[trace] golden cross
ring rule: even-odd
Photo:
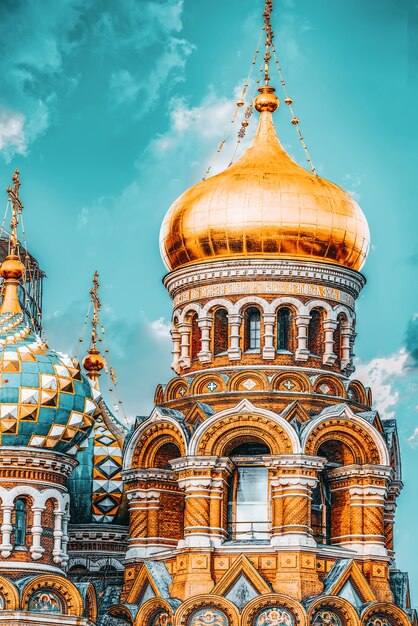
[[[99,320],[98,318],[98,314],[101,307],[101,302],[98,295],[99,281],[99,275],[97,271],[95,271],[93,279],[93,286],[91,290],[90,289],[91,300],[93,304],[92,328],[91,345],[91,349],[96,349],[97,337],[97,325]]]
[[[19,169],[16,169],[13,175],[12,179],[13,183],[13,187],[9,186],[7,189],[8,196],[12,206],[12,217],[10,223],[11,230],[10,243],[10,253],[14,254],[17,243],[17,237],[16,232],[18,224],[18,215],[22,213],[23,205],[20,199],[19,194],[19,189],[21,185],[19,177]]]

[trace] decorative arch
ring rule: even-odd
[[[159,447],[158,438],[171,436],[171,440],[179,446],[182,456],[185,454],[187,444],[185,434],[177,422],[172,418],[166,416],[162,417],[157,410],[154,410],[149,418],[134,432],[132,437],[129,442],[124,455],[124,469],[130,469],[138,467],[146,467],[143,463],[148,451],[152,449],[153,445]]]
[[[13,583],[8,580],[2,576],[0,576],[0,594],[3,600],[3,606],[4,610],[17,610],[19,607],[19,595],[17,590]]]
[[[164,612],[171,616],[172,616],[172,608],[168,602],[164,599],[159,597],[155,597],[148,600],[141,606],[137,614],[134,624],[137,626],[154,626],[154,620],[158,617],[159,613]]]
[[[154,405],[158,406],[159,405],[163,403],[164,399],[164,387],[160,384],[158,384],[155,391],[154,398]]]
[[[366,390],[362,383],[357,380],[353,380],[348,384],[347,395],[348,399],[352,401],[363,405],[367,405],[367,395]]]
[[[190,598],[180,605],[175,614],[175,623],[179,626],[192,626],[189,620],[193,613],[201,609],[210,608],[219,610],[225,615],[228,621],[227,626],[234,626],[240,623],[238,609],[231,601],[223,597],[209,594],[202,594]]]
[[[22,610],[28,610],[29,601],[33,594],[41,590],[50,591],[54,592],[62,601],[64,614],[74,615],[80,617],[83,615],[83,601],[79,591],[72,582],[60,576],[52,574],[44,574],[36,577],[28,582],[23,589],[21,603]]]
[[[326,319],[334,319],[335,314],[332,307],[329,303],[324,300],[312,300],[307,302],[305,306],[305,311],[308,316],[313,309],[321,309],[325,311],[326,315]]]
[[[411,626],[411,621],[403,610],[394,605],[383,602],[376,602],[366,607],[361,616],[361,626],[380,626],[379,623],[373,624],[373,618],[387,617],[391,626]]]
[[[296,600],[287,595],[271,593],[259,596],[250,601],[243,609],[241,617],[241,626],[255,626],[258,615],[264,610],[271,608],[280,608],[287,612],[293,619],[294,623],[289,626],[308,626],[307,615],[303,606]]]
[[[311,392],[311,384],[309,378],[304,374],[297,372],[290,371],[288,372],[280,373],[275,376],[272,381],[272,387],[274,391],[306,393]]]
[[[360,620],[356,610],[346,599],[336,596],[322,596],[311,602],[313,603],[309,606],[308,615],[308,623],[317,626],[322,626],[320,621],[317,623],[313,620],[320,610],[335,612],[341,619],[342,626],[360,626]]]
[[[85,614],[87,618],[91,621],[95,623],[96,622],[98,613],[97,598],[96,592],[93,584],[89,583],[86,590],[85,599]]]
[[[178,319],[178,324],[183,323],[187,321],[193,313],[196,313],[200,318],[202,309],[201,305],[194,303],[188,303],[183,309],[177,310],[174,314]]]
[[[369,463],[390,466],[390,461],[387,447],[381,435],[364,419],[354,414],[347,405],[342,405],[333,414],[328,410],[307,424],[302,434],[302,446],[304,453],[315,456],[320,446],[325,442],[337,438],[358,450],[361,464]]]
[[[328,375],[322,375],[317,378],[314,383],[313,392],[317,394],[326,395],[336,396],[342,398],[346,398],[346,390],[344,385],[341,380],[336,377]]]
[[[218,298],[216,299],[212,299],[205,304],[201,311],[201,317],[212,316],[215,309],[219,308],[223,308],[227,310],[228,314],[231,314],[234,310],[235,307],[231,301],[224,298]]]
[[[164,397],[164,401],[169,401],[187,396],[189,391],[189,387],[188,383],[184,378],[176,377],[169,382],[165,390]]]
[[[279,308],[284,307],[288,307],[293,309],[297,315],[302,314],[306,314],[306,308],[302,301],[292,297],[288,296],[284,296],[274,299],[269,305],[268,312],[277,313]]]
[[[190,442],[188,455],[214,455],[223,456],[224,451],[232,441],[255,439],[263,441],[270,449],[272,454],[290,454],[300,452],[300,444],[296,433],[284,418],[271,411],[255,407],[252,403],[245,399],[236,406],[215,414],[198,427]]]
[[[261,314],[265,313],[270,311],[270,307],[268,301],[263,298],[253,295],[241,298],[237,301],[234,306],[235,312],[239,313],[242,315],[245,309],[253,306],[259,308]]]
[[[122,618],[128,625],[133,626],[134,622],[134,618],[130,611],[128,607],[127,607],[122,604],[119,604],[110,606],[108,610],[108,613],[111,617]]]
[[[226,388],[225,380],[219,374],[205,373],[196,377],[193,382],[190,391],[190,395],[199,395],[224,392]]]
[[[247,371],[245,372],[239,372],[231,377],[228,383],[228,391],[262,391],[270,389],[270,384],[266,375],[263,372]]]

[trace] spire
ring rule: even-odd
[[[12,178],[13,183],[13,187],[9,186],[7,190],[12,209],[12,217],[10,223],[11,230],[9,246],[9,253],[5,260],[0,267],[0,274],[4,280],[3,284],[4,294],[3,300],[0,309],[0,314],[10,313],[15,314],[23,313],[22,312],[18,297],[18,287],[25,270],[25,267],[16,254],[18,217],[22,213],[23,205],[19,196],[19,190],[21,183],[19,177],[19,170],[16,169]]]
[[[93,277],[93,286],[90,291],[91,302],[93,306],[91,341],[90,348],[83,361],[83,367],[87,370],[89,378],[98,386],[98,379],[100,375],[100,371],[106,366],[106,360],[100,353],[97,347],[97,327],[99,320],[98,316],[101,306],[101,302],[98,294],[99,284],[99,275],[96,270]]]

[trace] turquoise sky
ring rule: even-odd
[[[6,189],[15,167],[20,167],[26,230],[31,249],[48,275],[45,285],[44,320],[50,345],[74,354],[84,320],[92,274],[98,268],[101,277],[104,320],[114,365],[129,416],[146,413],[151,407],[154,387],[169,378],[170,348],[167,329],[172,307],[160,281],[165,271],[158,252],[159,226],[168,207],[185,188],[200,180],[224,134],[239,89],[248,73],[262,24],[263,0],[123,0],[1,0],[0,86],[0,187]],[[369,220],[373,246],[364,270],[368,282],[358,303],[357,374],[372,385],[382,417],[397,415],[402,446],[405,487],[398,509],[397,538],[399,567],[410,572],[414,602],[418,605],[418,546],[415,521],[418,514],[417,381],[418,343],[418,212],[416,204],[417,166],[416,157],[418,78],[418,3],[414,0],[276,0],[273,21],[279,56],[306,142],[319,173],[352,192]],[[276,116],[276,126],[283,143],[298,162],[306,163],[284,105]],[[238,127],[234,129],[219,165],[231,156]],[[275,71],[271,78],[283,99]]]

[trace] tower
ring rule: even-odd
[[[274,37],[271,26],[272,0],[265,1],[265,79],[253,103],[260,120],[253,143],[234,165],[188,189],[169,209],[161,229],[161,252],[169,271],[163,281],[173,302],[172,332],[173,380],[155,391],[155,407],[148,419],[138,420],[125,448],[123,473],[130,510],[130,536],[120,603],[110,608],[110,614],[131,624],[247,626],[285,625],[406,626],[417,621],[409,605],[407,576],[396,569],[393,547],[393,528],[396,499],[402,486],[396,424],[373,411],[371,391],[352,378],[355,335],[355,302],[366,281],[360,272],[369,251],[369,230],[363,211],[345,190],[296,164],[278,141],[273,119],[280,104],[268,75]]]
[[[75,585],[65,575],[68,558],[69,493],[66,487],[66,480],[77,463],[74,457],[88,436],[97,408],[93,399],[89,382],[72,359],[49,348],[45,341],[36,335],[24,318],[18,296],[18,289],[26,284],[23,278],[25,267],[18,255],[17,228],[23,206],[19,199],[19,171],[13,177],[14,187],[9,189],[12,206],[11,230],[8,254],[0,268],[4,283],[3,299],[0,308],[0,361],[1,365],[0,406],[0,624],[35,624],[64,623],[70,625],[86,625],[95,619],[97,611],[95,590],[91,584]]]

